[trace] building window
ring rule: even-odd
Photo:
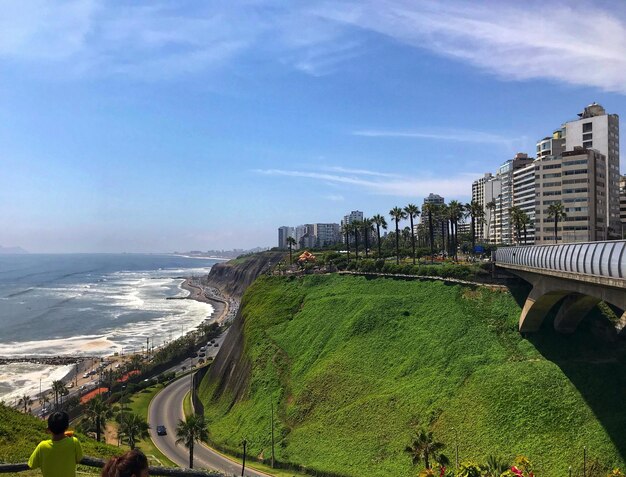
[[[584,134],[583,135],[583,141],[592,140],[592,135],[593,137],[592,133],[586,133]]]
[[[592,132],[592,123],[590,122],[588,123],[584,123],[582,126],[582,132],[585,133]]]
[[[585,148],[592,148],[593,146],[593,142],[591,141],[586,141],[581,145]]]

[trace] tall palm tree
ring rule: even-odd
[[[449,218],[449,212],[447,204],[437,204],[433,207],[435,207],[437,221],[439,222],[441,229],[441,247],[442,253],[447,250],[449,255],[450,249],[450,231],[448,230]],[[446,236],[448,244],[446,248]]]
[[[523,211],[522,211],[520,216],[520,220],[522,227],[524,239],[524,245],[528,244],[527,243],[527,228],[530,224],[530,219],[527,213]]]
[[[466,204],[465,209],[471,220],[471,227],[472,249],[472,253],[474,253],[475,246],[476,242],[476,226],[484,223],[484,217],[485,213],[483,208],[480,203],[476,201],[472,201],[468,204]]]
[[[288,246],[289,250],[290,264],[291,266],[293,263],[292,254],[293,246],[295,246],[297,242],[296,241],[294,237],[289,236],[288,238],[287,236],[286,242]]]
[[[351,231],[351,229],[350,224],[342,224],[341,231],[342,234],[344,235],[347,254],[347,259],[349,263],[350,257],[350,251],[349,238]]]
[[[395,229],[396,237],[395,235],[396,251],[396,263],[399,264],[399,235],[400,237],[399,228],[399,221],[405,219],[406,215],[404,211],[399,207],[395,207],[389,211],[391,217],[395,222]]]
[[[101,396],[96,396],[87,404],[86,414],[88,418],[93,425],[96,433],[96,439],[99,443],[102,431],[106,424],[106,421],[111,418],[113,414],[110,405],[103,400]]]
[[[359,258],[359,238],[360,230],[362,225],[362,221],[356,220],[350,224],[352,233],[354,234],[355,250],[355,259],[358,260]]]
[[[451,250],[455,260],[457,260],[458,238],[458,224],[459,220],[462,220],[464,213],[464,207],[459,201],[453,200],[448,204],[448,214],[451,226],[451,236],[452,242],[451,244],[452,250]]]
[[[149,437],[149,431],[150,427],[144,418],[134,413],[121,413],[118,416],[118,420],[120,424],[119,431],[121,436],[126,438],[131,449],[134,449],[138,440],[142,440]]]
[[[421,429],[417,434],[410,445],[405,448],[405,452],[411,456],[413,465],[416,465],[423,461],[426,469],[431,469],[430,461],[432,460],[442,465],[446,465],[450,462],[447,457],[440,452],[445,446],[443,443],[435,441],[432,432]]]
[[[554,237],[555,243],[558,243],[558,236],[557,232],[558,222],[567,218],[567,215],[563,205],[560,201],[552,204],[548,207],[548,218],[554,220]]]
[[[434,259],[434,229],[433,216],[436,211],[435,205],[429,203],[425,203],[422,208],[422,213],[427,214],[428,218],[429,238],[431,253],[431,263]]]
[[[208,440],[208,431],[203,416],[199,416],[194,414],[184,420],[180,420],[176,429],[176,444],[182,443],[189,451],[189,468],[193,469],[193,455],[195,441]]]
[[[376,225],[377,235],[378,255],[380,259],[382,257],[381,250],[381,238],[380,231],[381,227],[386,230],[387,228],[387,223],[385,217],[379,214],[375,214],[372,218],[373,223]]]
[[[522,224],[521,226],[521,215],[522,211],[519,206],[514,206],[509,209],[509,219],[513,226],[515,240],[519,245],[520,240]]]
[[[28,412],[28,407],[32,406],[33,402],[30,396],[25,394],[23,396],[19,398],[18,405],[19,406],[24,406],[24,413]]]
[[[364,241],[365,253],[366,258],[370,257],[369,256],[369,242],[370,234],[373,229],[373,223],[374,225],[373,219],[369,218],[364,218],[362,222],[361,221],[362,227],[363,237]]]
[[[59,405],[59,400],[60,396],[67,394],[67,389],[63,381],[59,380],[56,380],[52,382],[52,390],[54,394],[55,409],[57,409],[58,411]]]
[[[43,393],[39,398],[39,402],[42,409],[46,407],[46,405],[50,403],[50,399],[47,393]]]
[[[418,206],[413,204],[408,204],[404,209],[405,212],[410,221],[411,238],[412,252],[413,264],[415,265],[416,261],[415,252],[415,236],[414,223],[414,219],[418,217],[420,213]]]
[[[491,230],[490,230],[493,225],[494,228],[494,243],[495,241],[495,226],[493,218],[493,214],[494,214],[496,208],[496,204],[495,200],[490,200],[492,201],[487,202],[485,206],[489,211],[489,228],[488,233],[489,239],[491,236]]]

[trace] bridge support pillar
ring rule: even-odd
[[[544,287],[538,286],[534,286],[526,300],[522,310],[519,322],[519,331],[523,333],[526,332],[535,332],[539,330],[544,319],[548,313],[557,302],[567,295],[567,292],[556,291],[545,293]]]
[[[560,307],[555,318],[554,324],[555,330],[561,333],[570,334],[574,332],[581,321],[601,300],[598,298],[591,296],[574,293],[567,296]]]

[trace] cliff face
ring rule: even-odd
[[[213,400],[218,398],[226,391],[233,396],[233,402],[236,402],[245,390],[248,382],[250,370],[250,363],[243,357],[243,330],[245,321],[240,309],[234,320],[223,343],[221,348],[203,381],[201,387],[214,387]],[[284,258],[285,254],[280,252],[266,252],[241,259],[219,264],[213,266],[208,278],[208,284],[219,289],[223,293],[240,300],[244,292],[254,281],[261,274]]]
[[[219,263],[212,266],[208,279],[208,285],[217,288],[223,293],[239,300],[242,296],[246,289],[258,276],[266,271],[284,258],[285,253],[279,252],[265,252],[223,263]]]

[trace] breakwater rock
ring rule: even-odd
[[[84,356],[34,356],[12,357],[0,357],[0,365],[4,365],[14,363],[26,362],[39,364],[60,366],[74,364],[78,363],[87,359],[94,359],[94,357]]]

